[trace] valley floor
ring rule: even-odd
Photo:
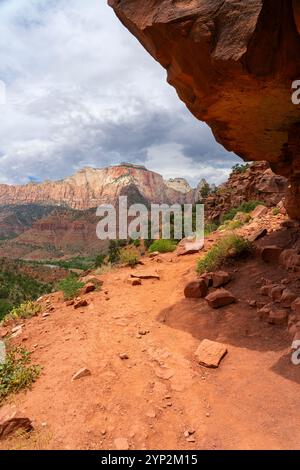
[[[42,374],[31,390],[12,397],[9,402],[16,403],[19,409],[33,420],[35,431],[28,436],[8,439],[0,444],[0,448],[53,449],[110,449],[121,448],[144,449],[300,449],[300,414],[298,414],[300,369],[291,364],[289,350],[291,339],[284,328],[270,325],[258,319],[255,309],[250,308],[247,301],[253,298],[262,276],[272,275],[280,279],[281,273],[268,265],[258,266],[258,261],[253,259],[236,267],[237,273],[229,289],[240,299],[236,304],[217,310],[210,309],[204,300],[183,299],[183,289],[187,282],[195,278],[195,264],[199,254],[180,258],[172,254],[160,255],[161,261],[146,259],[145,264],[135,270],[157,270],[161,280],[143,280],[141,286],[131,286],[126,281],[132,271],[129,267],[112,271],[100,277],[104,282],[102,290],[87,295],[89,306],[76,310],[61,301],[57,294],[50,296],[54,311],[44,319],[40,316],[27,321],[22,334],[15,342],[33,351],[32,360],[43,367]],[[196,364],[194,354],[200,341],[205,338],[228,344],[228,353],[218,369],[207,369]],[[92,371],[90,376],[72,382],[71,377],[83,366]],[[184,435],[185,431],[193,432],[189,443]],[[206,249],[213,243],[214,235],[207,243]],[[121,354],[127,355],[129,359],[120,359]]]

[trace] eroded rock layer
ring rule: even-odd
[[[287,209],[293,217],[300,217],[299,191],[300,179],[299,173],[300,161],[299,136],[300,106],[292,103],[292,82],[300,78],[300,0],[294,0],[193,0],[109,0],[117,15],[124,24],[139,40],[148,51],[167,70],[168,82],[176,88],[179,96],[198,119],[205,121],[210,125],[217,140],[229,150],[235,152],[245,160],[268,160],[275,172],[291,178],[291,190]]]

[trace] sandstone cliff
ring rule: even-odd
[[[139,40],[148,51],[167,70],[168,82],[176,88],[179,96],[197,118],[208,123],[220,143],[246,160],[268,160],[275,172],[290,178],[291,189],[287,205],[291,217],[300,217],[299,197],[300,193],[300,106],[293,105],[291,88],[293,80],[300,79],[300,0],[214,0],[109,0],[117,15],[124,24]]]
[[[72,176],[60,181],[49,181],[39,184],[32,183],[25,185],[0,185],[0,205],[18,205],[27,204],[58,205],[83,210],[96,207],[103,203],[115,203],[119,195],[126,194],[126,190],[134,188],[140,193],[142,199],[152,203],[190,203],[196,200],[196,192],[183,179],[166,182],[162,176],[143,167],[130,164],[122,164],[117,166],[100,169],[88,168],[83,169]]]

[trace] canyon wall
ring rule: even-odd
[[[167,71],[168,82],[175,87],[180,98],[197,118],[208,123],[218,141],[227,149],[236,153],[245,160],[267,160],[275,172],[290,179],[290,191],[287,200],[287,208],[291,217],[300,218],[300,106],[292,103],[292,82],[300,78],[300,0],[193,0],[108,0],[109,4],[123,23],[138,39],[147,50]]]

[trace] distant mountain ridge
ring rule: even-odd
[[[96,207],[100,204],[107,203],[115,204],[119,196],[126,193],[126,188],[135,188],[142,198],[149,203],[193,203],[199,200],[199,188],[195,189],[191,188],[187,181],[182,178],[177,178],[166,181],[160,174],[149,170],[143,166],[126,163],[99,169],[88,167],[84,168],[71,176],[58,181],[46,181],[42,183],[29,183],[25,185],[0,185],[0,206],[9,205],[26,205],[33,204],[45,206],[60,206],[80,210],[85,210]]]

